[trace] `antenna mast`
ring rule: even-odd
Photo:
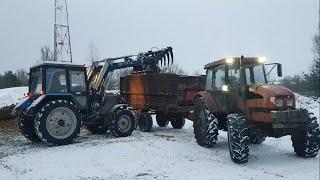
[[[54,35],[54,61],[68,62],[72,62],[72,53],[71,48],[70,33],[68,15],[68,11],[67,4],[66,0],[55,0],[55,14]]]

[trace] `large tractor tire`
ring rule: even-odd
[[[40,140],[35,132],[34,127],[34,120],[32,119],[27,119],[27,115],[26,117],[25,112],[23,112],[20,114],[19,123],[19,128],[22,135],[27,139],[33,142],[40,142]]]
[[[255,129],[253,129],[249,131],[249,135],[250,141],[252,144],[260,144],[264,142],[267,136],[266,133],[265,133],[261,130]]]
[[[123,110],[116,111],[112,118],[112,123],[110,127],[110,131],[113,136],[118,137],[126,137],[131,135],[134,130],[136,126],[136,121],[131,111],[125,109]]]
[[[229,146],[230,156],[233,162],[240,164],[248,162],[249,154],[249,146],[250,142],[246,119],[243,117],[237,114],[232,114],[227,117],[228,133],[228,142]]]
[[[147,112],[143,112],[140,117],[138,121],[138,125],[140,130],[143,132],[150,132],[153,126],[153,120],[151,115]]]
[[[74,139],[78,136],[80,132],[81,120],[79,109],[71,102],[66,100],[53,100],[48,102],[42,107],[39,110],[36,114],[34,126],[36,132],[40,140],[49,144],[56,145],[64,145],[72,143]]]
[[[174,129],[182,129],[184,127],[185,123],[185,118],[183,117],[176,116],[178,117],[172,117],[170,121],[171,124]]]
[[[102,134],[106,134],[107,130],[105,127],[101,126],[88,125],[86,126],[87,130],[91,132],[91,134],[96,134],[100,135]]]
[[[200,98],[195,100],[195,117],[193,121],[194,132],[197,143],[201,146],[208,148],[214,147],[216,143],[218,134],[218,120],[206,107],[202,98]]]
[[[156,117],[156,121],[160,128],[161,127],[167,127],[167,126],[169,123],[169,119],[167,115],[166,116],[164,112],[157,112]]]
[[[310,114],[310,127],[302,129],[298,129],[294,131],[291,137],[294,150],[297,155],[301,157],[307,158],[311,158],[317,156],[319,152],[320,146],[320,134],[319,125],[316,118],[314,114]]]

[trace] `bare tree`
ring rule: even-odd
[[[98,49],[95,45],[93,41],[92,40],[89,44],[89,49],[88,62],[93,63],[91,62],[100,60],[100,57]]]
[[[41,49],[41,58],[40,60],[45,62],[48,61],[54,61],[54,56],[52,51],[49,46],[43,46]]]
[[[111,90],[119,90],[120,88],[120,78],[131,74],[133,70],[132,68],[127,68],[125,69],[121,69],[113,71],[107,87],[106,88],[106,89]]]
[[[206,75],[200,72],[202,71],[197,70],[193,72],[193,76],[197,76]]]
[[[180,65],[174,64],[170,64],[172,65],[162,67],[161,69],[161,73],[172,73],[180,75],[184,75],[187,73],[180,67],[178,66]]]
[[[314,50],[313,48],[315,56],[315,60],[319,60],[318,61],[320,60],[320,26],[319,28],[319,32],[315,35],[314,40]]]

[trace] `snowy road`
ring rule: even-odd
[[[12,138],[8,146],[0,146],[0,179],[113,179],[235,179],[302,179],[315,180],[319,179],[319,157],[310,159],[306,159],[298,158],[293,151],[290,138],[286,137],[279,139],[269,138],[262,145],[250,145],[250,156],[249,163],[242,165],[235,164],[230,160],[228,150],[226,133],[220,131],[219,141],[215,148],[209,149],[203,148],[197,145],[193,136],[192,122],[187,122],[186,127],[182,130],[176,130],[169,128],[163,128],[155,127],[153,133],[143,133],[139,131],[135,131],[131,137],[119,139],[103,136],[84,135],[75,144],[59,147],[48,147],[42,144],[33,145],[19,135],[7,135],[7,138]]]

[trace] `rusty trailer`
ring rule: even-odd
[[[134,108],[138,111],[138,122],[139,128],[143,131],[150,131],[152,127],[152,121],[151,114],[156,114],[156,119],[159,126],[163,127],[167,126],[170,120],[172,126],[177,129],[181,129],[184,125],[185,119],[193,108],[194,98],[197,93],[205,89],[205,76],[182,76],[174,74],[162,73],[152,73],[148,74],[132,74],[121,78],[120,85],[121,98],[130,106]]]

